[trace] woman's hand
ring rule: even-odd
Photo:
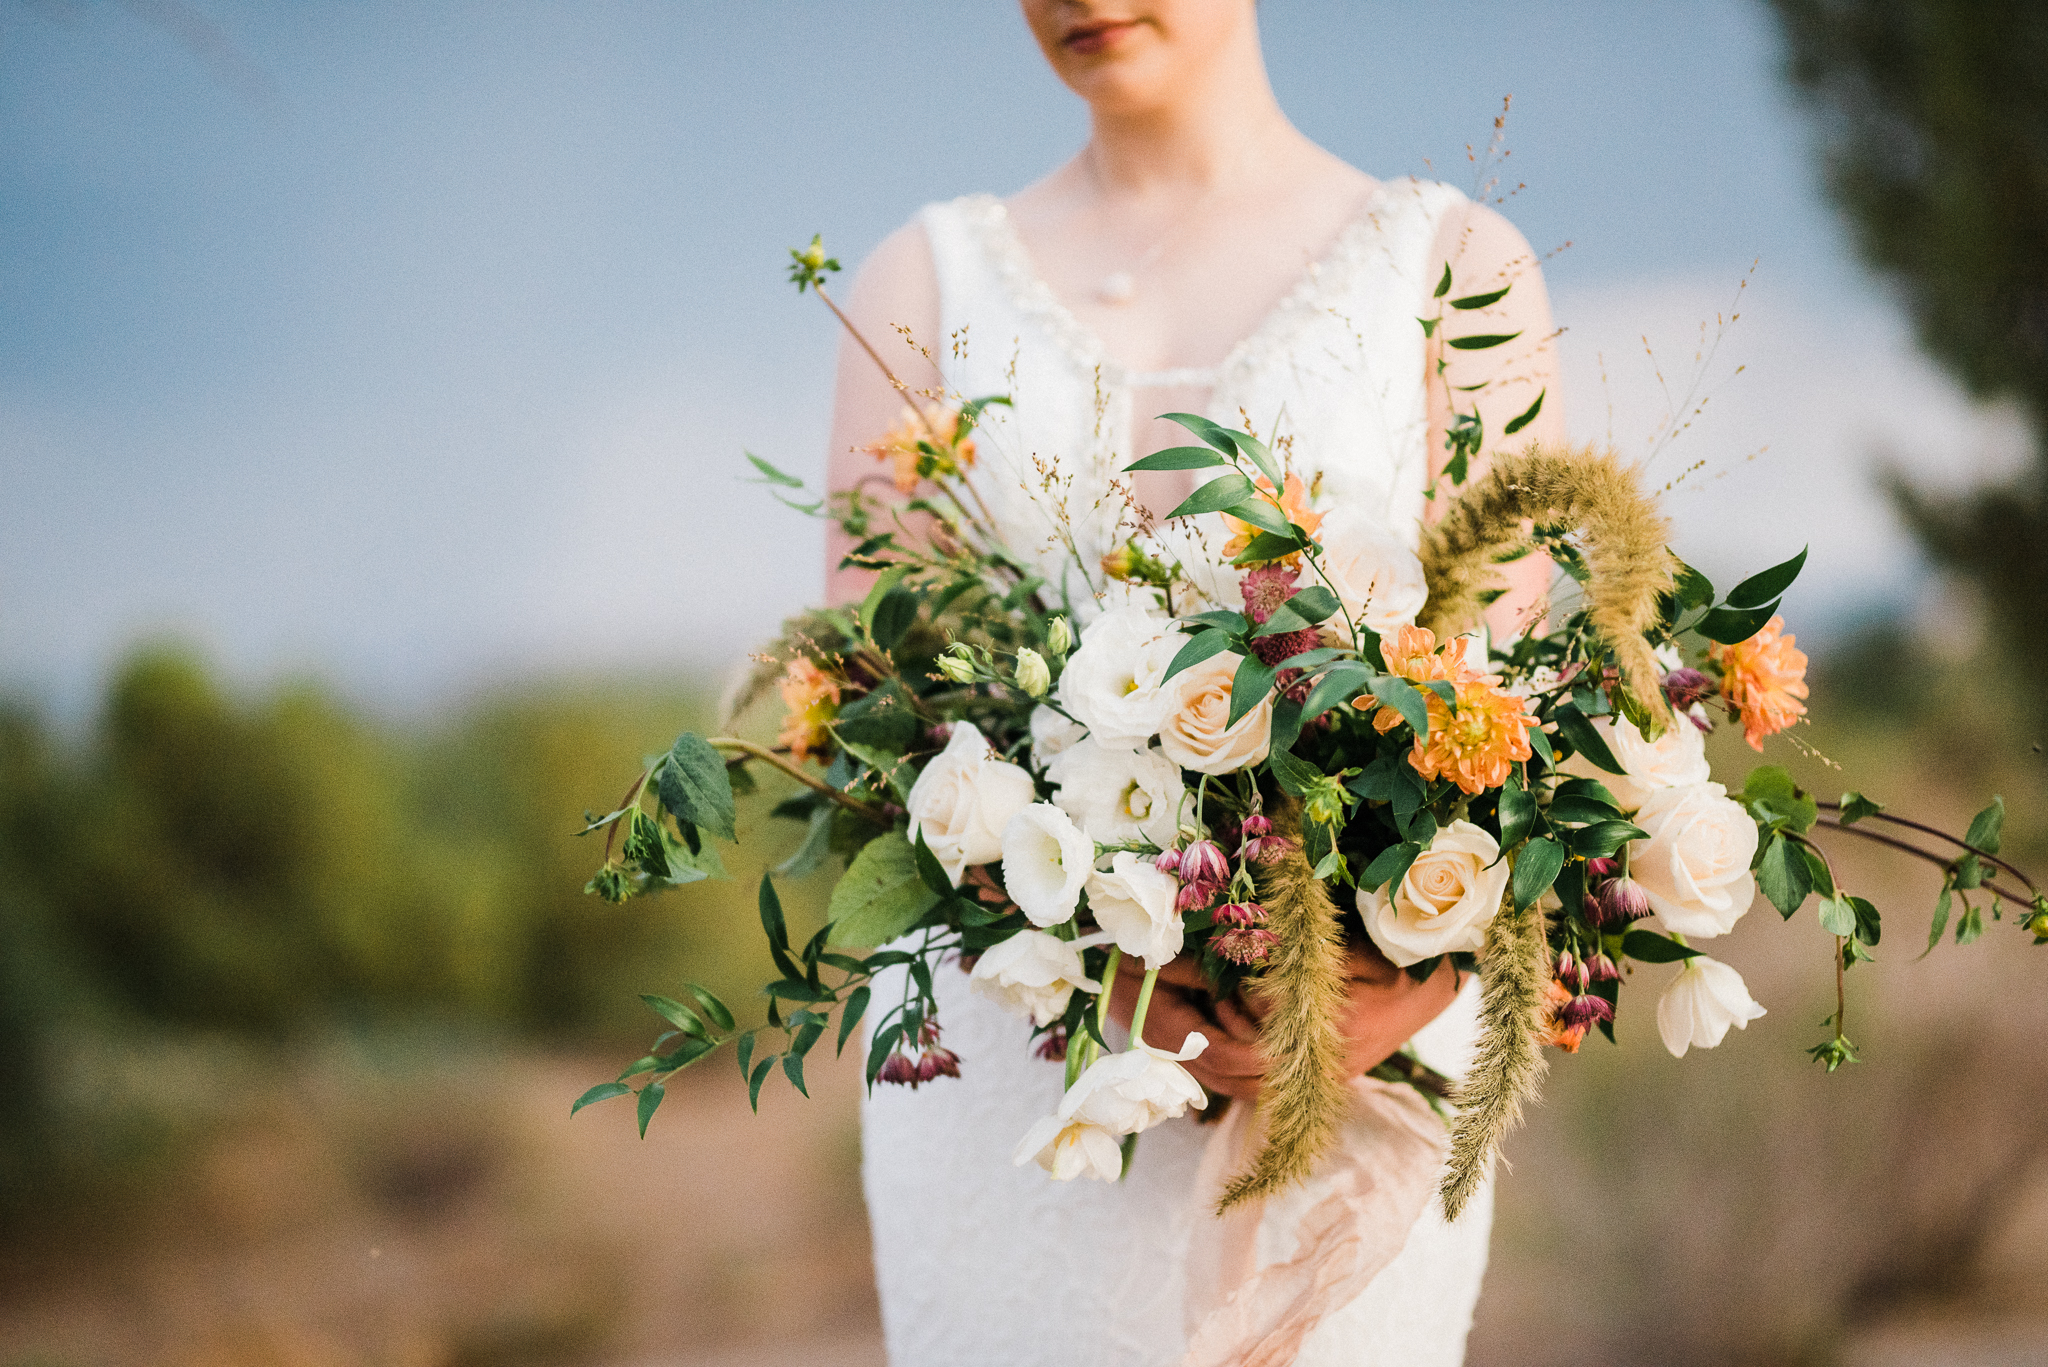
[[[1145,1043],[1177,1052],[1188,1033],[1199,1031],[1211,1041],[1203,1054],[1183,1066],[1212,1093],[1248,1100],[1256,1099],[1266,1065],[1260,1044],[1258,1021],[1267,1009],[1255,991],[1248,993],[1249,1007],[1236,997],[1212,1002],[1199,966],[1192,957],[1183,956],[1161,970],[1146,1017]],[[1348,1000],[1339,1025],[1346,1041],[1345,1077],[1360,1075],[1390,1056],[1449,1005],[1459,989],[1459,974],[1445,961],[1427,981],[1419,982],[1371,947],[1349,950],[1345,964]],[[1144,973],[1139,961],[1124,959],[1112,988],[1110,1015],[1128,1027]]]

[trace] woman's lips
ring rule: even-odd
[[[1063,45],[1073,52],[1084,55],[1101,53],[1115,46],[1139,25],[1137,20],[1098,22],[1077,28],[1063,39]]]

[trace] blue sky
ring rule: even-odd
[[[712,6],[690,0],[460,3],[0,0],[0,585],[0,685],[75,715],[135,641],[171,633],[200,643],[242,681],[314,672],[375,706],[413,709],[496,680],[585,667],[719,669],[817,591],[817,532],[737,479],[743,445],[805,474],[822,470],[830,320],[780,282],[780,251],[818,230],[851,261],[926,200],[1029,183],[1078,147],[1086,125],[1002,0]],[[1913,352],[1900,318],[1857,266],[1817,189],[1806,127],[1784,95],[1768,13],[1756,3],[1524,5],[1273,0],[1264,7],[1269,60],[1283,103],[1306,132],[1370,172],[1471,181],[1465,155],[1510,92],[1510,211],[1539,249],[1573,242],[1551,265],[1577,433],[1640,445],[1664,404],[1639,334],[1682,390],[1699,332],[1760,262],[1709,376],[1710,411],[1657,468],[1707,463],[1671,500],[1688,556],[1732,571],[1781,557],[1812,535],[1816,564],[1792,605],[1816,632],[1926,596],[1917,566],[1868,484],[1879,454],[1954,475],[2007,459],[2008,426],[1971,408]]]

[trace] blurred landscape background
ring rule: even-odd
[[[599,852],[573,833],[681,729],[706,725],[743,654],[818,592],[820,538],[738,476],[743,446],[814,479],[823,469],[830,321],[780,283],[780,250],[818,231],[851,262],[925,200],[1026,184],[1085,135],[1007,4],[243,3],[217,0],[0,0],[0,959],[0,1367],[530,1367],[882,1361],[858,1178],[857,1069],[816,1069],[810,1102],[771,1087],[751,1117],[737,1071],[717,1059],[678,1079],[644,1143],[621,1110],[567,1111],[653,1033],[635,994],[699,980],[740,1005],[763,973],[751,889],[799,835],[749,796],[723,880],[620,909],[581,895]],[[1471,181],[1466,154],[1511,92],[1506,209],[1550,259],[1575,434],[1653,456],[1686,556],[1721,582],[1814,545],[1785,614],[1814,659],[1813,724],[1765,751],[1825,798],[1851,787],[1958,831],[1994,791],[2008,802],[2007,857],[2048,871],[2048,455],[2048,18],[2017,0],[1717,0],[1671,13],[1615,4],[1289,2],[1263,16],[1280,98],[1308,133],[1371,172]],[[1555,1059],[1544,1103],[1512,1144],[1473,1364],[1971,1364],[2048,1362],[2048,962],[2009,919],[1921,958],[1939,872],[1845,840],[1845,880],[1887,912],[1879,963],[1851,974],[1851,1031],[1867,1061],[1827,1077],[1804,1057],[1833,1006],[1829,943],[1810,912],[1783,926],[1761,905],[1724,947],[1770,1014],[1714,1051],[1671,1060],[1652,1027],[1656,969],[1624,1002],[1617,1044]],[[828,873],[785,886],[793,918],[817,924]],[[1727,731],[1711,739],[1717,772],[1735,781],[1756,758]]]

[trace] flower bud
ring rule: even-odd
[[[1055,616],[1048,622],[1046,644],[1048,650],[1055,656],[1065,655],[1071,648],[1073,643],[1070,625],[1064,616]]]
[[[1215,924],[1227,926],[1251,926],[1261,924],[1267,919],[1267,913],[1261,905],[1256,903],[1229,903],[1218,909],[1214,916]]]
[[[918,1083],[930,1082],[940,1076],[960,1077],[959,1059],[952,1051],[942,1048],[935,1048],[925,1053],[918,1062],[916,1070]]]
[[[1019,650],[1016,667],[1016,680],[1019,688],[1032,698],[1043,697],[1052,683],[1049,668],[1043,657],[1036,651],[1027,647]]]
[[[1176,897],[1176,909],[1183,912],[1198,910],[1209,905],[1217,895],[1219,885],[1214,883],[1184,882]]]
[[[1211,840],[1197,840],[1188,845],[1180,854],[1180,875],[1186,883],[1220,884],[1228,880],[1230,872],[1229,864],[1221,848]]]
[[[1350,805],[1350,795],[1338,778],[1332,775],[1320,775],[1309,784],[1304,800],[1304,812],[1307,819],[1318,824],[1333,826],[1342,821]]]
[[[944,654],[937,658],[935,666],[939,673],[952,682],[965,685],[975,682],[976,672],[973,663],[968,659],[956,654]]]
[[[1585,878],[1589,886],[1600,880],[1612,877],[1620,870],[1619,860],[1609,857],[1588,857],[1585,862]]]
[[[1619,965],[1603,951],[1584,960],[1583,964],[1592,982],[1616,981],[1621,975]]]
[[[1233,926],[1213,938],[1211,944],[1219,956],[1232,962],[1247,966],[1263,962],[1267,959],[1278,942],[1278,935],[1262,927]]]
[[[1589,985],[1590,975],[1586,965],[1570,951],[1566,950],[1558,954],[1554,968],[1553,977],[1560,983],[1575,993],[1583,993]]]
[[[1674,710],[1684,712],[1711,695],[1714,690],[1713,681],[1701,671],[1690,668],[1679,668],[1664,676],[1661,687]]]
[[[890,1055],[883,1063],[877,1074],[877,1081],[900,1085],[908,1085],[914,1088],[918,1083],[918,1066],[905,1055],[897,1053]]]
[[[1645,889],[1626,875],[1605,880],[1597,887],[1592,900],[1598,910],[1598,922],[1604,926],[1621,926],[1647,916],[1651,910]]]
[[[2034,913],[2024,924],[2024,929],[2036,937],[2035,944],[2048,944],[2048,910],[2042,910]]]
[[[1180,867],[1181,857],[1179,851],[1172,849],[1164,849],[1154,859],[1154,865],[1159,871],[1167,873],[1176,873]]]
[[[1034,1051],[1036,1057],[1049,1062],[1062,1062],[1066,1059],[1069,1045],[1068,1036],[1063,1024],[1053,1024],[1042,1036]]]
[[[1170,576],[1165,566],[1140,550],[1134,542],[1127,542],[1103,557],[1101,567],[1107,576],[1121,581],[1150,583],[1163,585],[1170,582]]]
[[[1268,835],[1272,828],[1270,820],[1259,813],[1255,812],[1244,818],[1241,826],[1242,834],[1249,839]]]

